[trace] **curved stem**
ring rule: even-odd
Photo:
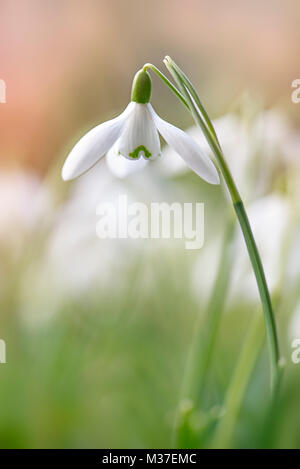
[[[212,123],[202,103],[191,82],[185,74],[170,58],[171,57],[166,56],[164,60],[165,64],[166,63],[171,60],[173,66],[175,70],[179,73],[183,81],[187,87],[189,91],[191,96],[195,102],[198,107],[200,111],[204,121],[207,127],[211,133],[215,141],[221,150],[221,148],[218,139],[218,138]]]
[[[242,200],[234,180],[228,167],[220,146],[215,136],[216,135],[211,122],[199,99],[195,90],[190,82],[176,64],[168,57],[164,61],[164,62],[174,79],[182,95],[183,95],[196,122],[201,128],[215,156],[231,196],[235,211],[241,227],[246,244],[258,287],[264,315],[268,346],[269,350],[271,374],[271,387],[273,391],[276,389],[279,378],[279,349],[275,319],[269,292],[261,260],[249,222]]]
[[[187,91],[180,83],[178,72],[174,71],[174,73],[170,70],[171,73],[175,80],[179,80],[179,87],[183,90],[183,95],[157,67],[150,63],[146,63],[143,67],[143,70],[151,69],[163,81],[188,109],[192,114],[194,118],[202,130],[207,139],[210,146],[219,164],[219,166],[231,195],[233,202],[240,200],[240,196],[229,169],[223,157],[221,148],[218,141],[216,133],[210,120],[197,94],[193,88],[190,82],[188,82],[192,88],[194,97],[197,97],[197,99],[194,98],[199,108],[204,110],[205,114],[203,119],[200,113],[193,109],[193,103],[190,95],[185,97]],[[192,108],[190,105],[192,101]],[[172,60],[169,57],[168,60]]]
[[[171,90],[181,101],[189,110],[189,106],[188,104],[182,95],[177,89],[170,81],[157,67],[150,63],[146,63],[143,67],[143,71],[147,71],[147,69],[151,69]]]
[[[210,120],[210,127],[208,127],[200,111],[195,104],[195,100],[192,99],[191,94],[184,84],[178,71],[172,67],[173,63],[169,57],[167,62],[165,58],[165,63],[170,72],[177,83],[181,92],[185,98],[191,113],[196,123],[199,125],[203,132],[217,161],[219,167],[221,171],[232,199],[233,203],[241,201],[240,195],[234,180],[225,160],[221,149],[214,136],[215,130],[213,134],[210,130],[211,127],[214,128]],[[196,94],[195,90],[193,88],[193,94]],[[206,120],[208,116],[206,112]]]
[[[271,381],[272,389],[275,389],[279,371],[278,365],[279,359],[279,350],[276,327],[272,304],[267,285],[263,268],[261,261],[253,235],[246,212],[242,201],[238,201],[234,206],[243,234],[256,278],[262,304],[263,310],[265,314],[265,321],[267,333],[267,337],[271,366]]]

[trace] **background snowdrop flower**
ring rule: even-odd
[[[288,164],[299,164],[299,157],[300,139],[299,134],[292,129],[287,119],[276,109],[259,112],[250,117],[246,112],[238,113],[229,113],[214,120],[213,124],[224,152],[228,160],[231,172],[237,181],[245,199],[249,201],[262,196],[273,190],[276,179],[282,174],[282,170]],[[167,146],[163,152],[163,157],[159,163],[163,172],[171,176],[185,173],[187,168],[171,147]],[[211,158],[212,152],[200,128],[195,125],[186,130],[188,135],[194,139]]]
[[[247,169],[250,159],[250,153],[249,137],[245,123],[235,114],[231,113],[223,116],[214,120],[213,124],[224,152],[228,157],[233,175],[239,180],[244,190],[249,184],[249,174],[247,174]],[[164,173],[171,175],[183,174],[187,172],[188,168],[169,145],[163,150],[163,157],[159,163]],[[201,130],[198,126],[193,126],[187,129],[187,134],[198,143],[205,153],[212,156],[210,147]]]
[[[149,102],[151,93],[151,80],[149,74],[141,69],[136,75],[133,82],[131,97],[131,102],[126,108],[123,113],[114,119],[98,125],[81,138],[69,154],[62,170],[62,179],[67,180],[75,178],[88,170],[118,142],[114,152],[132,161],[139,160],[142,156],[145,160],[156,159],[161,153],[159,132],[166,141],[183,159],[188,166],[197,174],[211,184],[219,184],[219,175],[214,165],[210,159],[193,139],[180,129],[161,119],[155,112]]]
[[[271,194],[252,203],[249,207],[249,218],[257,241],[257,245],[262,257],[265,268],[267,282],[270,289],[273,293],[279,285],[281,280],[282,270],[282,260],[285,238],[289,226],[290,216],[290,208],[287,198],[275,194]],[[246,298],[252,300],[257,299],[257,288],[248,258],[244,241],[238,231],[236,240],[235,249],[239,254],[236,258],[234,265],[232,279],[231,292],[234,297]]]
[[[23,275],[20,290],[20,311],[25,322],[39,324],[52,318],[63,306],[66,298],[72,301],[78,301],[83,297],[92,303],[94,297],[103,299],[113,284],[114,295],[121,294],[122,289],[137,265],[151,265],[154,256],[172,258],[172,252],[182,253],[182,240],[172,242],[162,239],[133,239],[129,238],[99,239],[96,228],[99,217],[97,213],[97,206],[102,203],[110,203],[117,209],[119,194],[126,195],[128,203],[141,202],[148,204],[154,198],[157,202],[179,200],[185,200],[186,194],[177,184],[164,184],[162,178],[154,171],[141,171],[138,179],[129,173],[127,178],[116,178],[105,164],[99,164],[95,169],[76,181],[73,185],[69,195],[53,218],[51,228],[45,241],[45,249],[31,261]],[[143,285],[143,293],[152,288],[155,270],[150,267],[139,274],[139,285]]]
[[[42,222],[44,217],[48,215],[51,210],[52,202],[50,193],[37,176],[29,172],[24,172],[20,171],[3,171],[0,175],[0,198],[1,202],[0,209],[0,241],[5,244],[12,245],[16,249],[10,251],[14,255],[17,247],[21,247],[27,240],[26,236],[30,235],[33,231]]]
[[[288,339],[290,340],[299,339],[300,337],[300,302],[298,302],[291,316],[290,321],[288,327]]]
[[[286,236],[288,232],[291,213],[288,198],[272,194],[250,204],[248,210],[249,216],[265,268],[266,278],[270,289],[273,293],[282,281],[282,270],[284,262],[282,258],[284,254]],[[246,247],[238,226],[231,242],[232,255],[233,261],[231,271],[231,276],[228,303],[231,305],[240,300],[252,302],[257,300],[257,288],[247,253]],[[199,302],[207,301],[215,279],[222,248],[222,240],[220,236],[215,238],[212,237],[206,241],[205,248],[198,254],[192,274],[192,284],[195,297]]]
[[[207,304],[212,290],[216,275],[220,256],[221,256],[222,244],[222,236],[217,237],[210,237],[205,243],[204,247],[197,256],[192,270],[191,279],[191,288],[194,295],[199,304]]]
[[[300,250],[300,224],[299,221],[294,229],[291,238],[289,246],[289,250],[287,266],[287,278],[290,285],[296,284],[298,286],[300,279],[300,258],[299,254]]]

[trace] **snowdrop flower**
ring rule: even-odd
[[[296,175],[299,168],[300,135],[292,129],[285,116],[275,109],[263,111],[251,117],[246,114],[229,113],[212,121],[224,153],[228,159],[229,167],[234,178],[238,181],[245,201],[251,201],[271,191],[276,185],[278,177],[283,177],[285,168],[290,169]],[[165,174],[172,176],[185,173],[187,168],[181,159],[174,152],[173,148],[167,147],[163,151],[160,166]],[[199,126],[193,126],[186,130],[189,136],[197,142],[208,156],[212,157],[212,152]],[[292,175],[288,175],[290,185]]]
[[[21,254],[24,243],[28,243],[28,237],[38,228],[45,217],[51,213],[52,206],[52,202],[51,194],[45,185],[41,182],[37,176],[29,172],[17,171],[2,171],[0,175],[0,244],[4,246],[8,245],[14,247],[8,251],[13,255]]]
[[[288,199],[282,195],[278,195],[273,193],[250,204],[248,212],[249,217],[265,269],[266,278],[271,292],[275,292],[277,288],[281,286],[282,266],[286,237],[289,227],[291,213]],[[237,231],[235,248],[239,255],[236,259],[233,271],[231,292],[234,297],[242,297],[253,301],[257,296],[257,287],[250,267],[245,245],[239,231]]]
[[[300,261],[299,257],[300,245],[300,228],[299,221],[296,221],[297,225],[294,228],[290,238],[289,247],[286,276],[290,286],[299,285],[300,269]]]
[[[68,180],[78,177],[92,167],[117,143],[116,153],[120,158],[124,157],[131,161],[137,161],[142,157],[146,160],[152,160],[161,155],[159,132],[165,140],[183,159],[188,166],[203,179],[212,184],[219,184],[219,175],[213,163],[194,140],[183,131],[160,118],[155,112],[149,102],[151,93],[151,80],[147,71],[139,70],[135,76],[132,88],[131,101],[124,111],[118,117],[98,125],[81,138],[70,153],[63,167],[62,178]]]
[[[249,142],[250,140],[246,127],[242,121],[238,116],[232,113],[223,116],[214,120],[213,124],[224,152],[230,159],[230,168],[233,174],[241,183],[241,187],[245,190],[245,186],[249,184],[249,171],[247,171],[247,165],[249,164],[250,148]],[[188,170],[182,159],[175,154],[173,149],[167,146],[164,150],[160,165],[166,174],[171,175],[183,174]],[[186,130],[189,136],[194,139],[209,156],[212,156],[212,152],[208,143],[199,126],[192,126]]]
[[[288,337],[291,341],[292,340],[300,338],[300,302],[298,302],[292,314],[288,327]]]
[[[274,193],[257,200],[249,205],[248,210],[249,217],[262,259],[269,288],[274,293],[281,284],[284,265],[284,255],[286,238],[289,227],[291,213],[288,198]],[[247,253],[246,246],[238,226],[231,242],[233,260],[228,301],[229,306],[241,300],[252,302],[257,300],[257,288]],[[222,248],[222,238],[210,236],[206,242],[205,247],[198,254],[191,277],[192,287],[195,297],[200,301],[207,301],[215,279]],[[294,256],[298,261],[299,256]],[[238,256],[233,255],[238,252]]]
[[[45,241],[45,249],[37,256],[30,258],[20,282],[19,305],[20,314],[25,322],[31,326],[38,326],[49,320],[65,307],[66,301],[78,301],[84,298],[88,305],[100,296],[104,298],[113,283],[115,295],[121,294],[124,288],[124,280],[134,275],[135,267],[141,263],[151,267],[139,273],[137,290],[142,293],[152,290],[156,279],[153,258],[164,259],[164,263],[173,261],[173,252],[182,269],[182,259],[177,253],[182,250],[182,244],[163,239],[105,239],[99,240],[96,231],[97,216],[96,208],[99,203],[109,203],[117,205],[119,194],[126,194],[129,203],[140,202],[147,204],[153,199],[159,203],[164,202],[170,203],[174,200],[186,200],[186,192],[175,184],[165,184],[158,172],[154,178],[152,171],[141,171],[139,178],[120,179],[114,176],[108,167],[100,164],[83,177],[75,181],[69,195],[60,208],[56,208],[55,216],[51,218],[51,228]],[[3,271],[0,264],[0,278]]]

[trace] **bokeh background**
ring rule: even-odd
[[[64,159],[78,138],[93,126],[120,113],[129,100],[132,76],[147,61],[163,69],[162,58],[168,53],[192,79],[218,131],[227,159],[245,200],[264,263],[276,309],[281,347],[286,363],[281,400],[268,426],[268,363],[266,349],[262,349],[243,400],[230,447],[300,447],[300,412],[299,408],[300,364],[291,363],[292,340],[300,337],[300,224],[299,199],[300,105],[291,102],[292,80],[299,78],[300,6],[297,0],[254,0],[250,1],[182,0],[116,0],[4,1],[0,2],[0,78],[6,81],[6,104],[0,104],[0,337],[6,341],[7,364],[0,364],[0,447],[78,447],[165,448],[171,445],[170,437],[188,350],[197,318],[202,318],[205,334],[205,312],[211,292],[227,222],[229,202],[222,187],[209,186],[188,170],[168,148],[162,158],[138,172],[119,178],[104,160],[76,182],[62,183],[60,172]],[[200,251],[186,251],[182,241],[146,240],[99,241],[96,234],[96,205],[103,200],[114,201],[121,192],[134,201],[200,201],[205,203],[205,245]],[[240,233],[238,229],[233,233],[229,283],[222,305],[222,316],[201,408],[204,413],[223,404],[230,380],[253,316],[261,314],[257,291]],[[162,117],[187,130],[205,146],[205,142],[186,111],[154,75],[152,104]],[[208,437],[198,441],[204,448],[212,444]]]

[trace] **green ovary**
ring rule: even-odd
[[[144,157],[146,158],[150,158],[152,154],[150,153],[144,145],[141,145],[137,147],[133,152],[129,153],[129,156],[134,159],[137,159],[139,157],[139,153],[142,152],[144,153]]]

